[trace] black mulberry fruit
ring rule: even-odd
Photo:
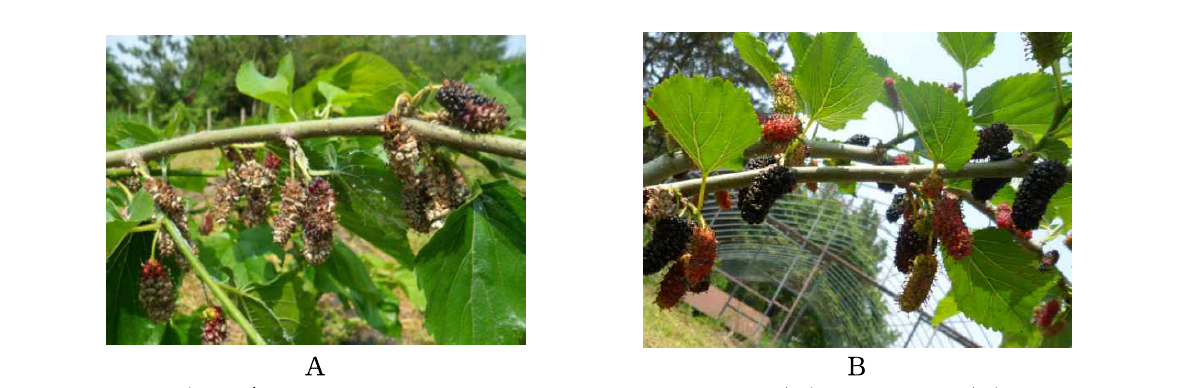
[[[509,119],[504,106],[496,102],[494,98],[487,97],[479,94],[466,84],[461,82],[445,80],[442,87],[435,97],[439,104],[446,110],[450,124],[475,132],[488,133],[502,129],[506,126]]]
[[[863,147],[868,146],[871,140],[868,136],[861,134],[855,134],[848,139],[845,143],[846,144],[861,146]]]
[[[895,250],[895,264],[897,269],[904,274],[909,274],[914,260],[919,255],[924,254],[929,252],[930,245],[934,245],[936,242],[929,242],[929,236],[921,235],[916,229],[917,218],[913,216],[909,216],[904,221],[901,227],[896,241]]]
[[[661,281],[659,291],[654,302],[662,309],[669,309],[675,306],[684,296],[688,289],[685,275],[680,262],[675,262],[667,272]]]
[[[973,197],[979,201],[987,201],[993,198],[1004,186],[1010,182],[1012,178],[1007,177],[1005,178],[975,178],[972,180],[971,193]],[[1004,148],[990,156],[990,161],[995,162],[1010,159],[1012,155]]]
[[[336,202],[334,191],[328,182],[320,178],[316,178],[310,183],[306,194],[305,213],[303,222],[304,232],[304,244],[303,254],[309,265],[319,265],[326,261],[333,244],[333,231],[337,218],[335,211]]]
[[[899,193],[894,195],[892,202],[886,211],[886,218],[888,222],[893,223],[900,219],[905,211],[906,204],[905,195],[904,193]]]
[[[738,194],[739,206],[742,218],[749,224],[760,224],[768,213],[770,209],[777,200],[793,190],[798,180],[786,166],[775,165],[759,173],[748,187],[739,189]]]
[[[761,156],[753,158],[746,162],[744,169],[745,171],[759,169],[777,163],[777,158],[771,155],[766,156]]]
[[[979,139],[977,147],[972,155],[971,159],[983,159],[995,155],[1001,150],[1005,150],[1007,146],[1013,139],[1013,133],[1007,125],[1003,123],[993,123],[987,127],[977,131]]]
[[[143,265],[141,272],[140,283],[138,298],[140,304],[151,319],[157,322],[165,322],[173,315],[175,304],[175,296],[173,283],[170,277],[170,270],[155,259],[152,258]]]
[[[1029,170],[1027,175],[1023,180],[1018,189],[1013,207],[1012,218],[1016,227],[1021,230],[1032,230],[1037,229],[1051,198],[1067,181],[1067,167],[1062,163],[1051,160],[1044,160],[1033,165]]]
[[[692,236],[692,228],[684,219],[674,216],[658,220],[651,239],[643,248],[643,275],[647,276],[659,272],[669,263],[677,260],[687,248]]]

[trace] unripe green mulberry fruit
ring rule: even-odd
[[[994,123],[978,131],[977,132],[979,139],[977,147],[971,157],[971,159],[984,159],[995,155],[1001,150],[1005,150],[1008,145],[1013,139],[1013,133],[1007,125],[1003,123]]]
[[[165,322],[173,315],[175,304],[175,294],[172,280],[170,278],[170,270],[164,266],[155,258],[151,258],[142,266],[138,298],[139,303],[151,319],[157,322]]]
[[[899,297],[902,311],[907,312],[916,312],[927,299],[935,279],[938,267],[938,263],[935,257],[927,254],[916,257],[910,277],[908,278],[903,290]]]
[[[1041,68],[1048,68],[1059,59],[1064,57],[1067,46],[1066,38],[1068,33],[1062,32],[1023,32],[1023,39],[1027,45],[1026,50],[1029,59],[1034,59]]]
[[[797,101],[791,81],[789,76],[784,73],[777,73],[771,81],[771,88],[774,94],[774,113],[788,115],[795,113],[797,110]]]
[[[207,345],[217,345],[222,344],[228,339],[228,329],[227,320],[221,308],[216,306],[213,306],[204,311],[204,319],[201,336],[202,344]]]
[[[797,179],[786,166],[773,165],[758,174],[749,186],[738,191],[738,199],[742,217],[748,224],[760,224],[776,201],[786,194],[791,192],[797,183]]]
[[[1013,206],[1012,218],[1015,226],[1021,230],[1032,230],[1037,229],[1051,198],[1067,181],[1067,167],[1062,163],[1051,160],[1046,160],[1037,163],[1030,168],[1027,175],[1019,186]]]
[[[693,234],[691,225],[677,216],[671,216],[657,221],[651,239],[643,248],[643,275],[647,276],[659,272],[669,263],[677,260],[683,254],[691,240]]]

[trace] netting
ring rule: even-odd
[[[737,207],[722,211],[712,198],[704,206],[704,216],[720,241],[718,273],[724,277],[716,282],[728,295],[716,318],[727,321],[730,317],[751,322],[740,334],[762,346],[842,347],[992,347],[1000,342],[1000,334],[986,329],[959,314],[932,327],[936,307],[950,287],[942,265],[929,298],[918,313],[902,313],[894,296],[902,290],[905,278],[893,265],[893,245],[900,223],[887,223],[883,216],[891,195],[872,188],[872,184],[860,184],[857,197],[838,194],[835,190],[812,193],[801,189],[778,200],[765,223],[750,226],[741,219]],[[824,188],[835,189],[834,185],[823,184]]]

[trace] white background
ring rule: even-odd
[[[656,7],[645,2],[398,2],[173,2],[83,5],[43,2],[8,4],[4,12],[3,107],[5,169],[2,277],[4,303],[0,309],[6,377],[1,385],[211,387],[347,386],[545,387],[549,386],[898,387],[1157,386],[1190,385],[1183,363],[1192,343],[1194,179],[1193,69],[1192,12],[1152,7],[1151,2],[1070,5],[1053,2],[939,2],[921,7],[914,2],[676,2]],[[681,30],[1075,30],[1078,70],[1074,95],[1083,99],[1075,116],[1075,180],[1082,184],[1075,205],[1082,257],[1075,261],[1079,275],[1074,350],[774,349],[642,349],[638,206],[641,131],[639,127],[641,32]],[[103,111],[100,104],[102,35],[150,33],[187,34],[264,33],[345,34],[527,34],[529,158],[527,346],[352,347],[348,346],[196,347],[104,346],[104,270],[97,254],[101,241],[99,194]],[[848,356],[864,356],[865,376],[848,377]],[[320,357],[326,377],[303,377],[313,355]]]

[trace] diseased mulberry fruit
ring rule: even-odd
[[[240,215],[242,222],[249,226],[265,223],[269,215],[270,207],[275,180],[277,176],[275,172],[255,160],[249,160],[236,166],[238,185],[243,190],[241,194],[247,198],[247,206],[241,209]]]
[[[845,141],[845,144],[855,145],[864,147],[869,145],[870,141],[871,141],[869,137],[865,135],[861,134],[855,134]]]
[[[756,175],[748,188],[739,189],[738,194],[739,206],[742,218],[749,224],[760,224],[768,213],[774,202],[786,194],[791,192],[797,183],[797,179],[786,166],[774,165]]]
[[[480,94],[464,83],[455,81],[444,80],[442,87],[435,96],[437,102],[447,111],[449,124],[471,131],[482,133],[488,133],[505,128],[510,117],[506,113],[506,108],[494,99]]]
[[[1013,133],[1007,125],[1003,123],[994,123],[978,131],[977,132],[979,140],[977,147],[971,157],[971,159],[983,159],[994,155],[1001,150],[1005,150],[1007,146],[1013,139]]]
[[[168,220],[174,223],[184,240],[188,242],[188,248],[195,252],[195,247],[191,246],[185,208],[179,190],[171,186],[167,181],[154,178],[149,178],[146,183],[146,190],[152,197],[157,207],[164,212]],[[178,266],[183,272],[191,268],[187,265],[186,258],[178,254],[178,248],[174,241],[164,227],[158,229],[158,250],[161,258],[174,258]]]
[[[905,193],[899,193],[893,195],[892,202],[886,211],[886,218],[888,222],[893,223],[897,221],[902,216],[905,211],[906,206]]]
[[[933,229],[950,255],[956,260],[960,260],[970,255],[973,243],[971,234],[963,221],[963,217],[960,200],[951,195],[943,197],[936,205]]]
[[[788,114],[774,114],[767,120],[763,126],[763,138],[766,142],[785,144],[790,142],[797,134],[801,132],[801,124],[796,116]]]
[[[182,214],[185,210],[183,200],[178,189],[173,187],[165,180],[154,178],[150,178],[146,180],[145,187],[158,208],[169,215],[176,214]]]
[[[207,345],[218,345],[224,343],[228,337],[228,331],[227,320],[221,308],[217,306],[212,306],[205,310],[201,336],[202,344]]]
[[[910,276],[907,280],[903,290],[899,297],[902,312],[916,312],[927,299],[936,276],[938,266],[938,262],[934,256],[925,254],[915,257],[913,268]]]
[[[771,88],[774,94],[774,114],[784,114],[788,115],[796,112],[797,102],[792,84],[789,76],[784,73],[776,73],[771,82]]]
[[[1006,178],[975,178],[972,180],[971,195],[979,201],[988,201],[1013,179],[1007,176]],[[1012,155],[1004,148],[990,156],[990,161],[995,162],[1010,159]]]
[[[698,290],[702,284],[709,282],[711,272],[717,257],[718,242],[715,237],[714,231],[708,227],[695,227],[693,231],[690,247],[687,253],[690,259],[681,261],[689,289],[693,292],[703,292]]]
[[[333,245],[333,231],[337,218],[335,211],[336,203],[334,191],[328,182],[321,178],[314,178],[307,189],[303,222],[304,234],[304,244],[303,255],[310,265],[319,265],[326,261]]]
[[[1066,39],[1068,33],[1062,32],[1024,32],[1022,35],[1026,45],[1025,51],[1029,60],[1034,59],[1041,68],[1048,68],[1059,59],[1065,56],[1067,46]]]
[[[727,190],[720,190],[715,193],[716,198],[719,206],[722,210],[727,210],[732,207],[732,203],[730,195]]]
[[[669,191],[658,188],[647,188],[643,190],[645,198],[643,210],[644,222],[648,222],[651,220],[659,220],[667,217],[675,211],[675,202],[672,195]]]
[[[1012,218],[1015,226],[1022,230],[1032,230],[1037,229],[1051,198],[1067,181],[1067,167],[1062,163],[1051,160],[1044,160],[1033,165],[1029,170],[1027,175],[1019,186],[1013,206]]]
[[[274,219],[273,241],[281,247],[284,247],[300,222],[304,212],[304,208],[306,200],[306,191],[299,179],[289,178],[285,181],[281,191],[281,197],[279,206],[279,210]]]
[[[929,253],[931,245],[935,245],[935,242],[929,242],[930,236],[926,236],[921,234],[916,230],[915,226],[919,219],[917,217],[907,216],[902,225],[896,240],[895,249],[895,264],[897,269],[904,274],[909,274],[914,260],[919,255]]]
[[[655,302],[661,309],[669,309],[675,306],[683,297],[688,290],[685,273],[680,262],[675,262],[663,277]]]
[[[899,100],[899,96],[895,87],[895,81],[892,77],[887,77],[883,79],[885,92],[889,101],[894,108],[895,111],[900,112],[903,110]]]
[[[691,225],[677,216],[671,216],[657,221],[651,239],[643,248],[643,268],[644,276],[651,275],[660,271],[669,263],[677,260],[687,248],[693,234]]]
[[[156,322],[166,322],[173,314],[175,306],[175,295],[173,283],[170,277],[170,270],[155,259],[151,258],[142,266],[138,296],[138,301],[149,317]]]

